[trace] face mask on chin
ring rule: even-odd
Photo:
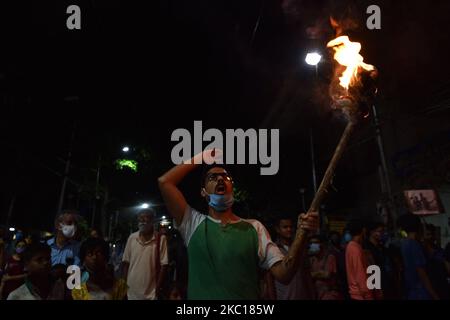
[[[203,189],[205,193],[208,197],[209,198],[208,203],[208,205],[218,212],[223,212],[231,208],[234,202],[234,198],[232,193],[228,194],[221,195],[215,194],[208,194],[205,189]]]

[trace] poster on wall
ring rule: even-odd
[[[407,205],[409,209],[413,214],[420,215],[433,215],[445,213],[438,193],[434,190],[405,190],[404,194]]]

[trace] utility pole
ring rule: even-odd
[[[64,174],[63,182],[62,185],[60,195],[57,212],[56,213],[56,218],[61,212],[63,207],[65,195],[66,186],[67,184],[68,176],[70,169],[72,153],[73,145],[75,137],[76,127],[76,121],[74,121],[73,126],[69,148]]]
[[[100,175],[101,165],[101,155],[99,155],[97,167],[96,183],[95,190],[95,197],[93,206],[93,210],[91,224],[91,228],[93,228],[95,223],[95,219],[97,208],[97,204],[100,199],[99,190]]]
[[[316,172],[315,157],[314,148],[313,135],[313,131],[311,127],[310,132],[310,143],[311,159],[312,171],[313,185],[313,189],[316,194],[317,191],[317,181]]]
[[[109,201],[109,191],[107,187],[105,189],[103,202],[102,207],[100,213],[100,227],[103,234],[106,235],[107,223],[107,205]]]
[[[13,212],[16,200],[16,194],[14,194],[11,199],[10,203],[6,220],[6,226],[9,227],[11,221],[11,217]]]
[[[396,207],[394,201],[390,182],[388,169],[387,165],[385,152],[381,132],[381,128],[375,104],[372,108],[376,133],[376,137],[380,158],[381,165],[382,187],[382,189],[384,185],[389,201],[389,206],[391,210],[391,215],[393,220],[392,224],[395,230],[396,227],[396,222],[397,216]]]

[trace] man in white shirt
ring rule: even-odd
[[[127,280],[128,290],[128,300],[157,300],[167,272],[168,260],[167,240],[165,236],[157,234],[154,230],[154,223],[155,213],[152,209],[147,209],[140,212],[138,218],[139,226],[139,230],[129,236],[122,259],[124,275]]]

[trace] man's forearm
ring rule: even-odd
[[[196,168],[197,164],[180,164],[175,166],[158,179],[159,184],[169,183],[174,185],[178,185],[183,179],[183,178]]]
[[[279,282],[286,284],[290,282],[297,271],[300,265],[304,260],[306,256],[304,252],[307,238],[307,234],[305,230],[299,228],[288,252],[284,258],[279,266],[277,271],[274,275]]]

